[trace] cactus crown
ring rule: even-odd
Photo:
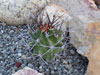
[[[38,27],[34,33],[30,32],[32,33],[30,33],[32,37],[33,41],[29,44],[33,47],[32,48],[33,53],[40,56],[47,61],[51,59],[57,55],[62,49],[63,51],[63,45],[62,40],[64,39],[62,33],[63,32],[59,29],[56,29],[54,24],[53,26],[53,22],[55,22],[56,19],[53,19],[53,20],[51,23],[49,17],[48,18],[48,13],[47,15],[49,22],[48,23],[43,25],[41,21],[43,20],[40,20],[39,29]]]

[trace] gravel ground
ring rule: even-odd
[[[4,24],[0,24],[0,75],[10,75],[15,72],[19,70],[20,69],[25,68],[23,67],[28,66],[32,68],[33,68],[38,71],[45,74],[46,75],[84,75],[85,72],[87,67],[88,61],[85,57],[82,56],[77,53],[75,48],[70,44],[68,44],[63,52],[61,52],[59,57],[57,58],[56,58],[50,62],[46,62],[49,64],[46,64],[42,59],[37,57],[33,57],[31,51],[30,52],[29,42],[32,40],[30,36],[28,31],[28,27],[26,26],[9,26]],[[16,66],[16,62],[20,62],[21,64],[21,66],[19,67]]]

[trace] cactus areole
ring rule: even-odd
[[[33,55],[39,55],[40,56],[47,61],[52,59],[53,58],[57,56],[58,53],[59,55],[59,51],[60,53],[62,49],[63,51],[63,45],[62,40],[64,39],[62,33],[62,31],[60,29],[58,30],[54,28],[54,26],[47,24],[42,25],[42,23],[39,27],[39,29],[37,29],[34,33],[30,33],[33,39],[33,40],[30,44],[32,47]]]

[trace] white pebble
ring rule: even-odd
[[[21,56],[23,54],[19,53],[18,52],[18,56]]]

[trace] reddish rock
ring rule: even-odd
[[[20,62],[16,62],[16,66],[18,69],[21,65],[21,63]]]

